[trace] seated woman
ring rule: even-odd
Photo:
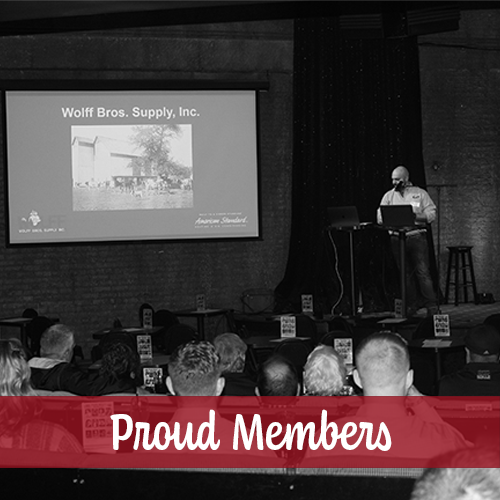
[[[0,401],[0,448],[21,449],[70,453],[83,453],[83,449],[78,440],[68,431],[60,425],[38,419],[41,412],[41,406],[37,398],[13,397],[6,398],[2,397]],[[30,368],[26,360],[26,354],[19,340],[15,339],[6,340],[2,339],[0,343],[0,396],[37,396],[30,383]]]
[[[352,395],[352,388],[346,384],[347,370],[343,358],[331,346],[319,345],[309,354],[304,369],[303,378],[304,394],[307,396],[325,396]]]
[[[136,350],[132,349],[128,344],[117,342],[118,343],[109,344],[104,352],[97,377],[107,386],[106,394],[136,393],[140,395],[150,394],[140,388],[141,383],[141,367],[140,358]]]
[[[245,343],[237,334],[231,333],[223,333],[214,338],[213,344],[220,358],[220,367],[225,380],[225,384],[222,396],[255,396],[256,383],[249,375],[246,369],[247,365],[248,346]]]

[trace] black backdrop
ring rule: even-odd
[[[393,168],[402,163],[409,169],[413,183],[425,188],[425,182],[422,147],[419,66],[417,41],[415,37],[364,39],[343,39],[338,31],[335,18],[312,18],[295,20],[294,47],[294,131],[292,190],[292,216],[289,254],[285,275],[275,291],[278,312],[287,310],[300,311],[300,294],[313,293],[316,311],[329,312],[342,291],[335,267],[337,263],[344,288],[344,297],[334,313],[350,314],[350,297],[348,235],[339,232],[327,232],[326,210],[328,206],[356,205],[362,221],[375,221],[375,213],[382,196],[391,186],[390,174]],[[385,232],[370,228],[355,233],[355,255],[357,282],[361,291],[365,311],[391,310],[398,290],[398,273]],[[334,252],[333,239],[338,253]]]

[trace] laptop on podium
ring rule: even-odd
[[[358,212],[356,206],[342,206],[340,207],[328,207],[327,210],[328,211],[329,227],[339,229],[346,228],[360,227],[360,222]]]
[[[411,205],[382,205],[380,207],[383,225],[388,227],[401,228],[415,226],[415,215]]]

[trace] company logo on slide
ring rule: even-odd
[[[37,211],[33,210],[30,213],[29,217],[20,219],[24,222],[28,222],[28,221],[34,226],[36,226],[41,223],[41,219],[39,216]]]
[[[37,210],[32,209],[29,214],[30,215],[19,217],[19,233],[57,233],[57,232],[61,233],[65,232],[66,219],[64,215],[59,215],[41,216]]]
[[[198,218],[195,221],[195,227],[245,227],[248,222],[248,216],[244,216],[241,212],[237,213],[206,213],[200,214]]]

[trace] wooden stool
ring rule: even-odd
[[[476,301],[477,294],[476,285],[471,252],[472,246],[448,246],[449,255],[445,294],[445,298],[444,302],[448,303],[450,285],[453,285],[455,289],[455,307],[459,302],[459,291],[461,287],[463,291],[463,302],[468,303],[468,287],[472,287],[473,297],[473,301]],[[454,272],[454,281],[451,282],[452,268]],[[460,270],[462,273],[462,281],[460,284]],[[466,274],[469,270],[469,276]]]

